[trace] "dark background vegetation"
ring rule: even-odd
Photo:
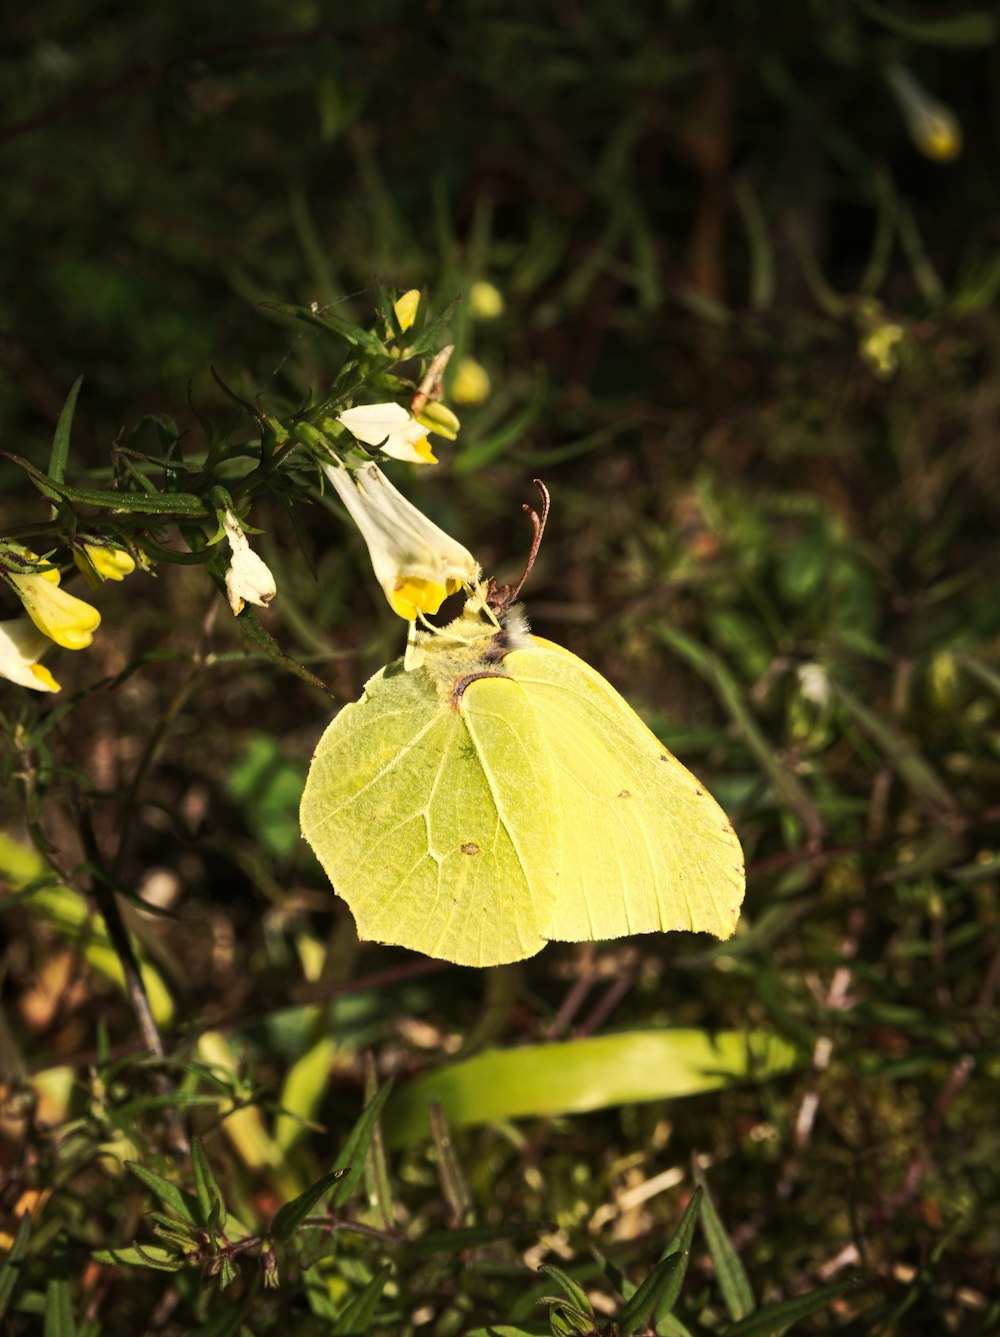
[[[366,324],[377,283],[422,289],[435,308],[486,279],[505,296],[503,315],[486,323],[459,306],[452,334],[493,380],[433,475],[393,477],[500,578],[518,573],[529,537],[520,509],[540,475],[553,493],[553,519],[526,597],[534,626],[597,665],[721,798],[745,844],[751,874],[741,935],[725,946],[658,936],[592,947],[554,946],[523,966],[478,973],[363,944],[296,838],[296,795],[330,703],[262,658],[242,658],[237,627],[202,572],[175,566],[101,593],[104,624],[92,651],[58,657],[59,702],[151,655],[117,690],[91,690],[47,738],[55,764],[44,828],[67,867],[83,859],[70,793],[88,793],[98,845],[119,829],[133,787],[121,886],[170,912],[132,923],[177,1000],[167,1051],[185,1058],[206,1027],[254,1037],[248,1084],[272,1110],[283,1075],[320,1033],[333,1038],[312,1131],[295,1152],[307,1181],[327,1170],[362,1104],[366,1050],[381,1076],[412,1074],[487,1045],[652,1026],[765,1027],[802,1048],[795,1075],[669,1103],[618,1108],[455,1134],[476,1221],[527,1222],[520,1238],[489,1253],[399,1266],[372,1331],[448,1333],[507,1317],[538,1280],[519,1260],[559,1262],[596,1285],[592,1240],[635,1278],[651,1267],[690,1194],[690,1156],[708,1157],[710,1185],[759,1299],[779,1299],[852,1274],[860,1287],[798,1331],[995,1333],[1000,1212],[996,1010],[1000,783],[1000,471],[997,466],[1000,245],[996,11],[886,0],[708,3],[94,5],[64,0],[11,15],[2,44],[0,427],[3,447],[42,464],[71,382],[84,373],[69,469],[80,484],[101,477],[114,442],[153,440],[148,414],[167,414],[195,441],[199,415],[248,434],[209,372],[272,411],[323,390],[338,362],[322,335],[276,316],[268,303],[314,302]],[[249,1263],[221,1300],[195,1267],[177,1274],[98,1267],[89,1251],[145,1237],[149,1192],[108,1172],[99,1148],[124,1126],[138,1158],[192,1187],[156,1104],[109,1115],[151,1080],[133,1065],[98,1112],[87,1076],[102,1023],[113,1058],[139,1047],[126,1000],[87,968],[28,898],[6,916],[6,1079],[71,1064],[80,1083],[54,1126],[7,1112],[5,1209],[37,1189],[37,1241],[13,1331],[33,1331],[53,1266],[80,1330],[181,1333],[241,1313],[249,1331],[337,1332],[304,1303],[304,1272],[263,1293]],[[315,580],[281,511],[253,516],[280,587],[267,627],[347,701],[401,643],[354,536],[318,506],[304,517]],[[920,154],[883,72],[900,61],[959,116],[965,145],[953,162]],[[265,1220],[287,1192],[274,1168],[251,1166],[205,1116],[208,1155],[236,1211]],[[423,1146],[389,1156],[403,1234],[445,1224],[449,1211]],[[724,1314],[704,1259],[695,1256],[680,1314],[694,1331],[722,1331]],[[352,1236],[336,1260],[340,1304],[381,1266],[380,1242]],[[13,524],[44,503],[2,462],[3,514]],[[53,709],[7,686],[2,707],[11,726]],[[631,1208],[621,1195],[675,1165],[677,1184]],[[10,831],[22,834],[15,786],[6,805]]]

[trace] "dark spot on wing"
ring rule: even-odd
[[[659,759],[664,762],[669,761],[669,757],[665,754],[661,754]]]
[[[704,795],[704,791],[696,787],[694,791],[695,795],[700,797]]]
[[[631,793],[627,789],[623,789],[618,795],[619,798],[626,799],[631,798]]]
[[[480,853],[480,847],[474,842],[469,841],[463,844],[461,847],[462,852],[467,855],[474,855]]]

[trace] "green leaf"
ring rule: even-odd
[[[51,1275],[47,1283],[44,1318],[44,1337],[75,1337],[76,1327],[71,1310],[69,1282],[65,1274],[65,1261],[58,1257],[51,1265],[57,1275]]]
[[[0,453],[20,466],[43,495],[55,501],[61,498],[127,513],[181,515],[198,519],[210,518],[212,513],[197,496],[186,493],[173,493],[161,496],[119,491],[96,491],[70,487],[62,483],[54,485],[45,474],[12,452],[2,451]]]
[[[695,1177],[703,1191],[700,1216],[702,1228],[724,1300],[731,1317],[735,1320],[743,1319],[755,1310],[756,1304],[749,1281],[741,1260],[733,1247],[723,1226],[701,1170],[696,1168]]]
[[[4,1316],[20,1276],[21,1263],[25,1256],[32,1229],[32,1220],[30,1212],[24,1211],[19,1220],[17,1231],[14,1241],[0,1268],[0,1319]]]
[[[287,1242],[320,1200],[347,1171],[342,1169],[337,1169],[325,1175],[301,1194],[280,1208],[273,1218],[270,1232],[279,1242]]]
[[[679,1266],[671,1275],[657,1305],[654,1316],[654,1322],[658,1322],[670,1313],[679,1296],[689,1261],[695,1226],[701,1209],[703,1189],[697,1186],[673,1235],[665,1248],[661,1257],[665,1258],[673,1254],[679,1255],[681,1260]]]
[[[678,1271],[683,1269],[685,1260],[682,1254],[674,1253],[662,1258],[640,1285],[622,1310],[618,1321],[623,1337],[627,1337],[642,1328],[648,1328],[658,1310],[666,1288]]]
[[[190,1332],[190,1337],[230,1337],[238,1331],[243,1319],[243,1306],[226,1302],[220,1312],[212,1316],[203,1324]]]
[[[267,308],[294,319],[314,326],[331,335],[340,342],[350,347],[360,348],[375,356],[385,357],[385,350],[381,340],[373,334],[354,324],[333,315],[327,310],[322,311],[295,305],[276,303],[266,303]]]
[[[587,1315],[593,1317],[594,1312],[586,1293],[573,1278],[560,1269],[552,1265],[545,1264],[539,1267],[540,1272],[550,1277],[557,1284],[567,1297],[574,1308]]]
[[[133,1161],[125,1161],[126,1168],[150,1189],[167,1206],[171,1208],[185,1221],[193,1225],[199,1225],[199,1205],[197,1199],[157,1173]]]
[[[884,755],[889,765],[918,798],[946,811],[955,811],[957,804],[954,795],[912,743],[883,718],[872,710],[838,681],[831,677],[830,685],[840,704]]]
[[[788,1071],[799,1062],[796,1049],[783,1039],[761,1031],[712,1033],[693,1029],[624,1032],[558,1043],[524,1046],[510,1050],[492,1050],[420,1077],[399,1092],[386,1111],[385,1132],[390,1146],[428,1138],[427,1109],[433,1100],[441,1104],[453,1128],[512,1118],[580,1112],[635,1102],[667,1099],[709,1091],[749,1077],[768,1077]]]
[[[84,378],[81,374],[74,383],[60,412],[54,435],[48,471],[49,479],[55,483],[63,483],[69,451],[71,427],[77,401]]]
[[[222,1193],[212,1173],[201,1139],[195,1137],[192,1142],[191,1157],[196,1194],[202,1217],[202,1224],[211,1229],[223,1229],[226,1223],[226,1211]]]
[[[856,1280],[849,1279],[788,1300],[763,1307],[748,1317],[739,1321],[725,1329],[723,1337],[773,1337],[785,1331],[793,1324],[828,1306],[836,1299],[857,1286]]]
[[[892,32],[911,41],[940,47],[961,48],[989,47],[996,40],[998,27],[996,18],[985,10],[975,10],[940,18],[920,18],[897,13],[875,0],[858,0],[859,6],[870,16]]]
[[[368,1103],[345,1143],[339,1157],[343,1167],[339,1173],[343,1176],[337,1184],[331,1197],[331,1206],[339,1206],[348,1200],[364,1174],[365,1160],[376,1125],[392,1088],[392,1081],[386,1083]]]
[[[329,1327],[330,1337],[350,1337],[354,1334],[363,1334],[368,1332],[383,1290],[391,1272],[391,1266],[387,1264],[370,1280],[363,1290],[342,1309]]]
[[[184,1259],[177,1256],[175,1251],[157,1245],[141,1246],[134,1245],[126,1248],[93,1251],[91,1257],[97,1262],[114,1265],[116,1264],[139,1267],[146,1267],[167,1272],[177,1272],[184,1264]]]
[[[748,705],[745,692],[739,681],[719,657],[676,629],[660,625],[656,630],[660,639],[688,663],[710,684],[766,776],[780,801],[798,816],[810,838],[820,838],[824,824],[818,808],[805,788],[777,756],[772,742],[759,726]]]
[[[599,1265],[606,1278],[617,1292],[625,1301],[629,1301],[635,1293],[637,1288],[596,1246],[591,1245],[591,1251]]]
[[[466,1333],[464,1337],[549,1337],[551,1330],[548,1325],[536,1325],[529,1327],[502,1323],[500,1324],[477,1328]]]

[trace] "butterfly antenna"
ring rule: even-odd
[[[539,490],[541,495],[541,515],[526,503],[522,505],[522,510],[529,515],[533,526],[533,539],[525,567],[519,582],[509,596],[508,603],[512,603],[519,595],[534,565],[541,543],[550,510],[550,494],[544,483],[538,478],[532,480]]]

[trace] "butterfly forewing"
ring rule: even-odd
[[[317,746],[302,802],[302,830],[336,889],[350,906],[362,938],[397,944],[463,964],[482,966],[529,957],[545,944],[539,925],[547,918],[556,893],[554,843],[540,832],[551,818],[536,799],[539,787],[551,789],[551,764],[516,685],[505,680],[470,727],[459,708],[443,704],[427,672],[394,665],[371,678],[360,701],[342,709]]]

